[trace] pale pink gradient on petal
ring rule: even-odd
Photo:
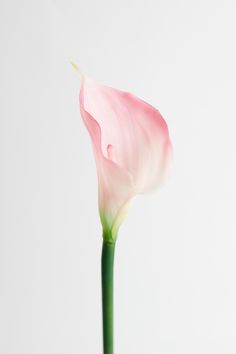
[[[115,224],[117,218],[121,219],[120,217],[122,210],[133,197],[138,194],[145,193],[159,186],[163,179],[167,170],[172,153],[172,148],[169,136],[167,124],[157,109],[133,95],[129,93],[105,86],[98,83],[83,75],[80,96],[80,104],[81,114],[92,140],[95,155],[98,174],[99,196],[99,208],[103,226],[111,229]]]

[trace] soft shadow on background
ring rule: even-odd
[[[235,219],[236,187],[235,134],[236,44],[235,1],[169,1],[139,1],[123,0],[119,1],[65,0],[20,1],[2,0],[0,6],[0,31],[1,51],[0,60],[1,94],[0,117],[0,196],[0,352],[6,354],[69,354],[102,353],[101,318],[100,266],[101,233],[97,205],[97,180],[91,144],[80,117],[78,101],[79,78],[70,65],[71,60],[79,64],[88,75],[108,85],[132,92],[159,108],[168,123],[174,147],[174,164],[171,176],[159,194],[137,198],[133,208],[121,229],[117,246],[115,270],[115,348],[117,354],[143,353],[176,354],[235,354],[236,350],[236,226]]]

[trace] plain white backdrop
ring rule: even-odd
[[[235,354],[236,350],[236,158],[236,108],[235,101],[236,79],[236,1],[186,0],[122,0],[118,1],[66,0],[17,1],[1,0],[0,5],[0,145],[0,232],[0,354],[102,354],[102,344],[100,272],[101,232],[97,204],[97,176],[90,140],[79,113],[78,96],[80,85],[79,78],[70,65],[73,60],[91,77],[103,83],[123,90],[130,91],[159,108],[168,123],[174,148],[174,164],[171,176],[162,190],[156,195],[138,197],[120,231],[117,245],[115,267],[115,354]]]

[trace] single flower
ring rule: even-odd
[[[162,182],[168,168],[172,150],[167,124],[158,110],[132,94],[99,84],[83,74],[80,93],[80,108],[82,117],[92,140],[98,174],[99,206],[100,216],[103,229],[103,236],[105,241],[114,242],[120,225],[125,216],[131,201],[138,194],[142,194],[157,188]]]

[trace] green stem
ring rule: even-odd
[[[114,260],[115,242],[103,241],[102,256],[102,297],[103,319],[103,344],[104,354],[113,354],[113,268]]]

